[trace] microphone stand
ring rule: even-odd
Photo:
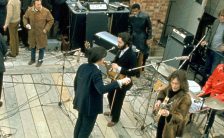
[[[161,62],[153,63],[147,65],[141,66],[134,68],[128,70],[131,71],[143,68],[147,67],[158,64],[161,65],[159,64],[164,63],[175,60],[181,60],[189,57],[186,56],[179,56],[181,57],[176,57],[162,61]]]
[[[58,54],[63,56],[62,72],[62,76],[61,83],[60,87],[61,85],[59,100],[58,105],[63,112],[71,121],[72,122],[73,120],[71,119],[69,114],[67,110],[66,109],[65,105],[63,104],[62,97],[63,89],[64,85],[64,81],[65,67],[65,63],[66,55],[70,53],[78,51],[79,52],[77,56],[77,62],[78,64],[80,60],[81,48],[79,48],[68,52],[64,52],[63,54],[63,52],[60,54]],[[49,57],[42,60],[42,61],[48,59],[53,58],[53,56],[51,57]],[[51,103],[47,103],[49,104],[45,104],[48,105],[53,104]],[[63,109],[62,106],[62,105],[64,106],[64,110],[61,109]],[[42,103],[41,106],[44,106]],[[70,100],[65,100],[68,101]]]
[[[191,56],[192,58],[192,55],[197,48],[205,38],[210,30],[212,28],[210,27],[209,26],[205,34],[204,35],[197,44],[198,45],[194,46],[194,49],[189,53],[188,57],[189,58],[182,62],[183,63],[179,66],[178,70],[179,68],[180,70],[187,61]],[[189,64],[187,69],[188,71],[189,66]]]
[[[182,68],[183,66],[189,59],[197,48],[205,38],[207,35],[207,33],[206,33],[197,44],[198,45],[194,46],[194,48],[189,54],[187,57],[189,58],[185,59],[179,67],[178,70]]]
[[[79,52],[77,56],[77,61],[79,64],[80,58],[80,56],[81,48],[68,52],[62,53],[63,57],[62,73],[62,77],[61,81],[62,79],[61,85],[60,98],[58,104],[61,108],[62,102],[62,94],[64,85],[63,81],[64,82],[65,67],[65,63],[66,55],[72,52],[77,51]]]

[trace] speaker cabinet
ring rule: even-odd
[[[102,12],[100,13],[95,13],[81,14],[77,14],[71,13],[70,18],[70,33],[71,49],[82,48],[82,52],[85,48],[84,47],[84,41],[89,41],[91,44],[92,46],[92,41],[95,33],[107,30],[108,26],[108,18],[106,13],[102,13]]]
[[[169,36],[167,40],[167,42],[163,57],[163,60],[166,60],[171,59],[175,57],[186,56],[190,53],[193,48],[192,46],[186,45],[185,45],[171,36]],[[166,62],[167,65],[174,67],[178,69],[178,68],[181,64],[184,61],[177,60],[174,60]],[[181,68],[186,69],[188,62]]]

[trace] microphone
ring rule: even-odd
[[[80,61],[81,49],[80,47],[78,50],[77,59],[77,63],[81,62]]]
[[[107,52],[109,52],[115,49],[115,46],[113,46],[113,47],[107,50]]]
[[[182,56],[178,57],[175,57],[175,60],[188,60],[189,58],[189,56]]]

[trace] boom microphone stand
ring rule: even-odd
[[[192,57],[192,55],[197,48],[205,38],[207,36],[207,32],[201,39],[198,43],[190,53],[187,57],[189,57],[185,59],[179,67],[178,69],[181,69],[185,63],[189,60],[190,57]]]
[[[206,33],[204,35],[197,44],[198,45],[194,46],[194,48],[189,54],[187,57],[189,58],[184,60],[186,61],[183,61],[181,65],[180,65],[178,69],[181,69],[183,66],[187,61],[187,60],[191,58],[194,52],[205,38],[208,34],[209,30],[210,32],[211,27],[208,27]],[[187,71],[189,67],[189,63],[187,69]]]

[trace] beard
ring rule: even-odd
[[[118,46],[119,50],[124,50],[126,48],[125,45],[120,46],[119,47]]]

